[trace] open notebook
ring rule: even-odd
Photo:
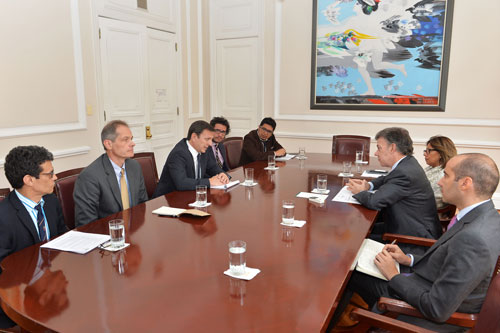
[[[376,255],[381,252],[385,244],[369,239],[365,239],[362,244],[358,252],[357,257],[355,261],[356,265],[355,269],[360,272],[388,281],[382,274],[377,267],[374,262]],[[395,262],[398,272],[400,272],[400,268],[399,263]]]

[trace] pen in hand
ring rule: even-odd
[[[396,243],[397,239],[394,239],[391,244],[392,245],[394,245]]]

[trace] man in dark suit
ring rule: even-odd
[[[239,164],[244,165],[256,161],[262,160],[267,161],[269,155],[282,156],[286,155],[286,151],[277,141],[273,133],[276,127],[276,123],[273,118],[267,117],[262,120],[257,130],[253,130],[246,135],[245,135]]]
[[[217,164],[214,159],[209,159],[209,154],[213,153],[206,150],[211,146],[214,133],[213,127],[205,121],[200,120],[193,123],[189,128],[187,138],[179,141],[169,155],[165,164],[158,184],[153,197],[157,197],[175,191],[195,190],[197,185],[204,185],[208,187],[216,185],[223,185],[229,182],[228,176],[223,171]]]
[[[141,167],[139,163],[131,158],[134,156],[134,144],[132,133],[126,122],[115,120],[105,125],[101,133],[101,139],[105,152],[81,172],[75,184],[73,195],[75,203],[75,225],[80,226],[134,206],[148,200]]]
[[[229,171],[226,154],[225,148],[222,142],[229,133],[230,131],[230,126],[228,121],[223,117],[215,117],[210,121],[210,125],[214,128],[214,136],[212,142],[211,149],[208,150],[212,153],[208,154],[208,158],[216,162],[219,167],[224,171]]]
[[[400,317],[399,319],[441,332],[456,330],[456,327],[441,323],[447,320],[453,312],[479,313],[484,300],[500,250],[500,215],[490,200],[499,183],[499,171],[494,161],[484,154],[461,154],[451,159],[445,167],[444,176],[439,182],[445,201],[456,206],[459,212],[446,231],[423,255],[407,255],[396,245],[386,245],[381,253],[376,256],[375,264],[389,282],[374,278],[355,271],[347,288],[357,292],[372,306],[380,296],[391,296],[400,298],[418,309],[427,319]],[[398,274],[394,261],[398,262],[402,265],[411,266],[412,274]]]
[[[54,182],[57,178],[54,173],[54,169],[52,165],[53,156],[46,148],[35,146],[19,146],[12,149],[6,157],[4,166],[6,178],[14,189],[0,204],[0,262],[7,256],[34,244],[52,239],[67,231],[64,221],[61,207],[57,199],[53,194]],[[0,328],[11,327],[15,325],[0,309]]]
[[[441,227],[438,217],[436,205],[432,188],[422,168],[413,156],[413,144],[408,131],[402,128],[393,127],[384,129],[376,134],[377,150],[375,154],[383,167],[393,167],[388,175],[379,177],[368,183],[364,180],[351,179],[348,186],[356,199],[363,205],[368,208],[382,211],[381,218],[382,222],[375,225],[371,236],[376,239],[385,232],[402,234],[435,239],[441,235]]]

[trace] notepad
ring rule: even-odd
[[[362,244],[359,250],[355,261],[356,263],[356,270],[358,271],[380,279],[387,280],[380,271],[374,262],[376,255],[381,252],[385,244],[375,241],[371,239],[365,239]],[[399,263],[395,262],[398,272],[400,272],[400,268]]]
[[[241,182],[238,180],[234,180],[236,181],[232,181],[227,184],[221,185],[216,185],[210,186],[210,188],[215,189],[228,189],[239,184]]]
[[[205,212],[195,209],[186,209],[163,206],[153,211],[152,213],[164,216],[178,217],[181,215],[189,215],[203,217],[212,215],[209,213]]]

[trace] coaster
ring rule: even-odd
[[[330,190],[320,190],[316,188],[311,191],[312,193],[321,194],[329,194]]]
[[[298,156],[295,158],[299,160],[303,160],[307,159],[307,156],[301,156],[303,157]]]
[[[351,173],[344,173],[342,172],[337,175],[340,177],[352,177],[355,175]]]
[[[211,205],[212,203],[210,202],[206,202],[208,203],[201,205],[195,203],[197,202],[192,202],[194,203],[189,203],[188,206],[193,207],[207,207]]]
[[[257,182],[253,182],[252,184],[246,184],[245,182],[241,182],[243,183],[239,183],[243,186],[252,187],[258,184]]]
[[[295,227],[299,228],[303,227],[306,223],[306,221],[302,220],[295,220],[291,223],[287,223],[281,222],[280,224],[284,226]]]
[[[269,168],[271,167],[265,167],[264,170],[278,170],[279,168],[280,167]]]
[[[111,252],[114,252],[119,251],[129,246],[130,244],[128,243],[124,243],[124,245],[120,247],[116,248],[111,246],[111,241],[108,241],[98,246],[99,249],[104,250]]]
[[[246,267],[245,269],[245,273],[244,274],[236,275],[232,273],[230,269],[224,271],[224,274],[231,277],[239,279],[248,280],[249,280],[253,279],[259,272],[260,274],[260,270],[255,268]]]

